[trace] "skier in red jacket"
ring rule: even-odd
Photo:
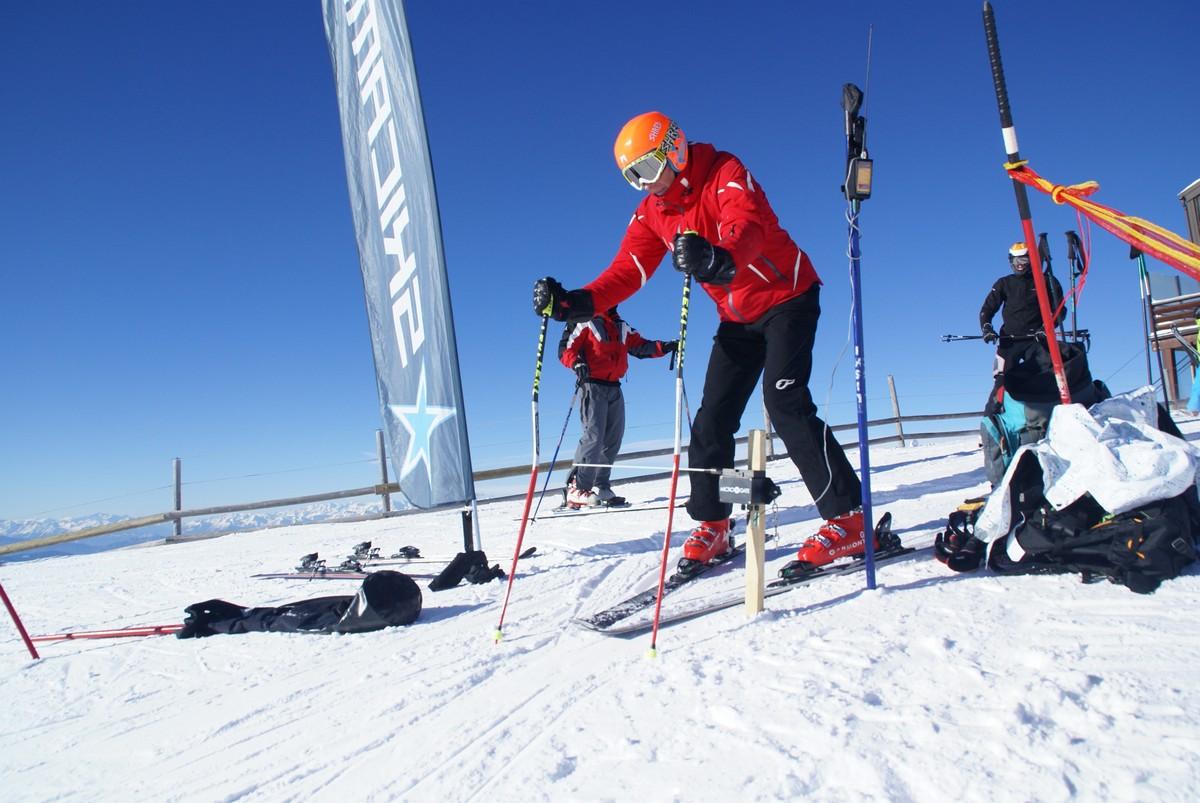
[[[584,288],[569,291],[549,276],[534,286],[534,311],[566,321],[585,319],[628,298],[647,282],[669,250],[676,269],[692,276],[717,305],[720,321],[708,363],[701,406],[693,422],[688,457],[691,468],[731,468],[734,461],[735,435],[748,400],[762,374],[764,398],[770,417],[826,522],[800,547],[798,559],[817,565],[864,551],[860,480],[818,413],[808,388],[819,308],[819,279],[809,259],[780,225],[760,185],[738,158],[707,143],[688,143],[677,123],[657,111],[632,118],[620,131],[613,151],[619,168],[630,186],[647,192],[629,223],[619,249],[611,264]],[[719,501],[716,475],[693,473],[687,511],[699,523],[684,544],[683,558],[707,562],[728,550],[731,505]]]
[[[572,508],[624,504],[624,499],[615,495],[610,486],[611,466],[620,449],[625,427],[625,413],[621,382],[628,369],[628,354],[641,359],[663,356],[676,350],[677,341],[648,341],[620,317],[615,306],[606,312],[565,327],[559,346],[559,360],[575,372],[579,383],[581,436],[574,458],[575,466],[567,482],[566,505]]]

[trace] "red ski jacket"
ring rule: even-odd
[[[565,366],[572,369],[581,356],[589,370],[589,381],[613,384],[619,383],[627,371],[629,353],[638,358],[662,357],[665,353],[662,341],[649,341],[644,338],[626,322],[618,316],[599,314],[589,320],[565,327],[559,346],[559,358]]]
[[[648,195],[641,201],[628,226],[619,250],[609,267],[584,288],[591,292],[595,310],[609,309],[632,295],[654,274],[677,233],[692,230],[731,253],[737,270],[730,285],[701,285],[718,306],[720,320],[744,323],[753,322],[776,305],[801,295],[820,280],[807,256],[781,226],[761,187],[737,158],[706,143],[691,143],[687,166],[662,196]]]

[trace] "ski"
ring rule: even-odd
[[[453,560],[455,556],[451,556],[443,558],[425,558],[409,560],[400,560],[396,561],[384,560],[372,560],[364,563],[363,566],[369,568],[389,566],[399,566],[415,564],[431,564],[444,565],[449,563]],[[537,546],[531,546],[521,552],[518,559],[525,559],[534,557],[537,550]]]
[[[642,505],[627,503],[623,505],[608,506],[604,505],[587,508],[573,509],[565,507],[558,507],[550,509],[550,518],[556,518],[627,512],[636,512],[668,509],[666,504],[648,505]],[[682,502],[675,506],[679,508],[684,506]],[[543,514],[542,519],[548,518]],[[531,520],[538,521],[538,517]]]
[[[315,560],[315,552],[306,558],[314,558],[306,564],[304,561],[295,571],[285,572],[260,573],[250,576],[255,579],[339,580],[364,579],[372,570],[381,569],[403,570],[404,566],[434,564],[441,565],[448,564],[454,558],[418,558],[394,560],[374,560],[361,563],[351,558],[338,568],[326,568],[323,561]],[[431,579],[439,575],[435,573],[410,572],[404,571],[408,576],[415,578]],[[520,558],[531,558],[536,552],[536,546],[532,546],[522,552]]]
[[[656,596],[652,589],[589,617],[573,620],[582,627],[609,635],[620,635],[638,632],[652,628],[652,621],[625,621],[638,612],[654,604]],[[780,579],[768,583],[764,591],[764,597],[775,596],[818,578],[855,573],[866,569],[865,558],[857,557],[850,561],[815,568],[794,560],[780,570]],[[731,607],[745,602],[744,589],[703,600],[694,608],[686,607],[672,611],[664,609],[659,618],[659,625],[675,622]],[[875,551],[875,563],[884,562],[914,551],[901,545],[899,538],[891,532],[892,515],[885,512],[874,528],[875,542],[881,546]],[[664,595],[697,575],[693,574],[682,582],[675,582],[678,575],[672,577],[664,589]],[[727,554],[724,563],[738,557],[744,549],[744,545]],[[700,574],[718,563],[701,567]]]
[[[331,570],[327,571],[307,572],[285,572],[263,573],[251,575],[251,579],[288,579],[311,580],[333,580],[362,579],[367,576],[367,572],[357,571],[340,571]]]
[[[362,580],[372,573],[368,571],[349,571],[327,570],[314,572],[285,572],[263,573],[251,575],[251,579],[283,579],[306,580]],[[437,574],[427,573],[418,573],[402,572],[408,576],[414,578],[432,579]]]
[[[581,627],[602,632],[610,632],[614,625],[641,611],[653,606],[657,599],[657,587],[653,587],[628,598],[608,608],[586,617],[571,620]],[[708,563],[698,564],[689,561],[687,570],[678,570],[665,580],[663,590],[664,596],[714,569],[731,563],[744,556],[745,544],[735,544],[731,550]]]
[[[574,508],[567,505],[558,506],[550,509],[550,513],[556,517],[576,515],[584,515],[629,510],[634,507],[631,503],[624,501],[616,504],[608,503],[604,503],[589,507]],[[641,509],[653,509],[643,507]]]
[[[867,567],[864,559],[856,558],[852,562],[813,569],[802,575],[768,583],[764,591],[764,599],[777,596],[819,579],[861,573]],[[684,621],[744,604],[745,594],[743,588],[703,600],[696,606],[670,610],[664,608],[659,621],[660,626]],[[626,635],[649,630],[652,626],[652,621],[620,622],[608,627],[590,628],[606,635]],[[875,562],[877,566],[914,552],[914,547],[897,547],[892,549],[878,550],[875,554]]]

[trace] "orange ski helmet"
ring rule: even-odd
[[[686,138],[677,124],[661,112],[651,111],[637,116],[628,121],[619,132],[614,147],[614,154],[618,167],[627,181],[636,189],[643,189],[657,180],[668,163],[678,172],[687,166],[688,150]]]

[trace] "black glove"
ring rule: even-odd
[[[678,342],[676,339],[671,341],[665,341],[661,343],[663,354],[674,353],[678,351]]]
[[[565,290],[559,282],[551,277],[546,277],[536,281],[533,288],[533,305],[535,314],[545,317],[552,317],[554,312],[558,307],[561,300],[565,295]]]
[[[560,283],[552,277],[546,277],[536,281],[533,290],[533,306],[536,315],[551,317],[558,321],[590,319],[595,314],[591,293],[583,289],[566,291]]]
[[[934,548],[934,557],[956,572],[970,572],[979,568],[987,551],[987,544],[974,536],[974,519],[979,515],[979,510],[969,511],[958,510],[950,514],[947,528],[935,537]]]
[[[999,337],[990,324],[983,326],[982,331],[983,339],[985,343],[992,344],[998,341]]]
[[[718,246],[714,246],[696,232],[686,232],[675,235],[673,246],[673,264],[678,271],[689,274],[702,283],[721,285],[729,284],[734,279],[735,267],[732,258],[728,251]]]
[[[578,357],[573,365],[573,369],[579,382],[584,382],[589,378],[590,374],[589,368],[586,362],[582,357]]]

